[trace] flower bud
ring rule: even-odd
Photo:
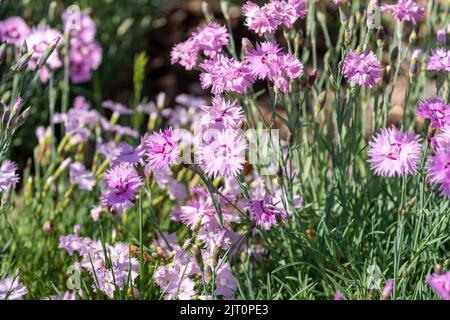
[[[308,74],[307,83],[308,88],[312,88],[316,80],[317,76],[317,71],[315,68],[311,73],[309,76]]]
[[[49,221],[45,221],[43,227],[43,229],[44,235],[49,236],[52,230],[52,228],[51,223]]]
[[[17,73],[25,69],[28,64],[28,63],[32,57],[32,56],[34,52],[32,49],[30,52],[28,52],[22,56],[20,58],[15,64],[11,66],[10,71],[12,74]]]
[[[440,44],[445,45],[446,43],[447,34],[446,30],[442,29],[439,29],[437,32],[437,40]]]
[[[37,63],[37,68],[39,69],[46,64],[47,61],[50,56],[56,48],[61,38],[61,36],[57,36],[53,41],[45,50],[41,57],[39,59]]]
[[[212,21],[214,18],[214,16],[210,9],[208,2],[204,1],[202,1],[201,8],[204,15],[207,21]]]
[[[221,11],[223,15],[226,20],[229,20],[230,16],[229,15],[229,0],[221,0],[220,3],[220,5]]]
[[[396,61],[399,55],[399,49],[400,48],[396,47],[392,50],[391,54],[391,58],[390,56],[391,61]]]

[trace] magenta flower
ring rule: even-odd
[[[395,176],[402,176],[406,174],[410,174],[416,171],[419,160],[420,160],[421,146],[419,142],[419,137],[411,133],[404,133],[398,130],[394,126],[388,129],[384,129],[379,133],[375,135],[369,145],[369,161],[371,168],[375,173],[376,175],[392,177]]]
[[[96,70],[100,66],[102,59],[102,48],[97,42],[93,41],[87,43],[82,41],[77,38],[72,38],[70,42],[70,76],[73,83],[80,83],[85,82],[90,80],[92,76],[92,71]]]
[[[392,293],[394,284],[394,280],[393,279],[389,279],[388,282],[387,280],[381,294],[381,298],[385,300],[389,299]]]
[[[82,163],[78,162],[75,162],[70,165],[70,171],[69,169],[70,176],[70,180],[72,184],[77,184],[80,189],[85,190],[91,191],[95,185],[96,181],[94,174],[85,168],[85,167]]]
[[[432,55],[428,58],[426,66],[426,69],[432,71],[443,71],[450,72],[450,50],[447,50],[443,48],[439,48],[432,50]]]
[[[212,60],[206,60],[199,66],[206,71],[200,74],[201,87],[205,89],[211,87],[211,92],[214,94],[220,94],[226,91],[241,93],[245,92],[246,88],[254,82],[254,79],[248,66],[232,58],[229,58],[221,54],[217,54]]]
[[[174,221],[178,221],[183,223],[188,226],[193,230],[198,222],[202,225],[214,219],[215,214],[215,210],[210,200],[209,202],[207,193],[201,188],[195,188],[193,192],[193,198],[189,200],[186,204],[178,207],[175,207],[171,214]]]
[[[338,291],[336,291],[334,296],[334,300],[345,300],[344,296]]]
[[[210,57],[214,57],[221,49],[221,48],[229,43],[228,36],[228,32],[226,27],[214,22],[209,22],[198,28],[197,31],[192,34],[192,37],[195,41],[197,48],[202,51],[205,56]]]
[[[279,21],[268,13],[267,7],[260,7],[251,1],[247,1],[245,5],[242,8],[243,15],[246,17],[245,24],[249,29],[255,31],[260,37],[265,33],[274,33],[279,25]]]
[[[375,55],[372,51],[367,51],[360,53],[354,51],[350,51],[347,55],[344,60],[342,65],[342,69],[346,79],[353,83],[366,87],[373,88],[376,84],[381,78],[382,73],[382,69],[380,64]]]
[[[236,100],[232,101],[228,101],[219,96],[215,96],[212,101],[212,106],[202,107],[205,113],[201,119],[201,124],[206,127],[220,130],[225,129],[236,129],[239,125],[243,118],[243,112],[242,107],[238,105]]]
[[[183,66],[186,70],[190,70],[197,65],[199,54],[202,53],[206,56],[211,58],[221,51],[221,48],[229,43],[227,28],[214,22],[208,22],[200,27],[193,33],[189,39],[174,46],[171,52],[171,63],[173,64],[178,63]]]
[[[66,11],[62,13],[62,18],[65,32],[70,32],[71,36],[80,40],[80,41],[88,43],[94,40],[96,32],[96,25],[93,19],[87,14],[74,11],[72,12]]]
[[[116,211],[119,215],[123,214],[128,207],[132,206],[136,194],[142,184],[142,180],[132,166],[127,163],[123,163],[117,165],[105,173],[104,182],[106,189],[102,195],[102,201],[103,205],[108,207],[112,211]]]
[[[17,165],[13,162],[9,160],[5,160],[1,163],[0,168],[0,192],[5,192],[16,186],[20,179],[17,173],[16,174],[17,168],[18,170]]]
[[[162,131],[158,132],[160,133],[154,132],[153,134],[144,136],[142,144],[148,158],[148,164],[151,169],[159,169],[166,168],[172,166],[175,162],[179,154],[178,144],[181,138],[179,131],[169,128]]]
[[[116,113],[123,115],[131,115],[133,114],[133,110],[132,110],[126,106],[120,103],[119,103],[109,100],[102,102],[102,107],[106,109],[108,109]]]
[[[261,7],[250,1],[248,1],[242,8],[243,15],[246,17],[245,24],[249,29],[254,31],[260,36],[266,33],[273,34],[281,24],[290,29],[297,19],[306,17],[307,13],[307,9],[304,0],[290,0],[286,1],[280,0],[271,0],[270,2]]]
[[[245,58],[249,65],[250,69],[255,77],[259,79],[265,79],[274,75],[278,67],[278,61],[281,54],[281,50],[276,43],[269,42],[256,43],[256,48],[249,50],[248,54]]]
[[[225,299],[233,299],[235,295],[237,288],[237,282],[232,273],[229,266],[225,264],[225,265],[221,266],[217,272],[215,279],[216,289],[216,294],[221,296]]]
[[[25,39],[29,49],[34,51],[31,60],[29,61],[28,68],[31,70],[35,70],[38,62],[47,48],[52,44],[52,42],[59,41],[62,37],[60,32],[51,28],[47,26],[40,26],[32,29],[31,31]],[[45,83],[48,81],[49,73],[50,72],[59,68],[63,65],[58,53],[57,49],[55,49],[46,61],[46,65],[39,70],[39,74],[41,81]]]
[[[441,274],[433,274],[428,276],[427,275],[426,282],[443,300],[450,300],[450,272],[448,272],[448,273],[440,275]]]
[[[418,101],[418,108],[416,114],[419,116],[430,120],[434,128],[440,129],[450,123],[450,105],[446,104],[439,96],[435,98],[426,99]]]
[[[200,50],[196,43],[195,39],[190,38],[183,42],[177,44],[172,48],[171,55],[171,64],[175,64],[177,63],[184,67],[186,70],[190,70],[194,68],[197,64],[198,56]]]
[[[425,8],[421,5],[411,0],[399,0],[397,4],[393,5],[383,5],[379,8],[384,12],[389,12],[393,14],[395,18],[402,22],[404,21],[408,21],[415,24],[423,17],[425,12]]]
[[[24,295],[26,295],[28,292],[27,288],[20,282],[20,279],[18,275],[14,276],[11,276],[0,280],[0,300],[22,300]]]
[[[261,225],[263,229],[268,230],[274,225],[278,223],[277,219],[285,220],[287,216],[286,211],[275,204],[274,205],[273,199],[267,192],[263,199],[249,200],[249,210],[251,214],[257,225]]]
[[[126,162],[133,165],[138,164],[141,160],[145,152],[141,146],[139,146],[135,148],[125,142],[121,142],[119,148],[120,146],[120,153],[118,157],[118,161],[122,162]]]
[[[213,139],[210,143],[201,145],[199,153],[199,159],[202,167],[208,176],[212,177],[219,176],[236,176],[243,167],[245,160],[245,150],[247,145],[243,137],[239,131],[229,129],[215,132]]]
[[[438,148],[434,154],[429,157],[428,162],[428,179],[430,183],[438,185],[441,192],[446,197],[450,198],[450,151],[448,148],[444,148],[441,144]]]
[[[13,16],[6,19],[0,22],[0,41],[3,42],[13,44],[17,47],[20,47],[28,34],[30,33],[30,29],[26,23],[22,18],[17,16]]]

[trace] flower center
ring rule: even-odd
[[[391,143],[390,146],[390,151],[387,157],[392,160],[398,160],[400,156],[401,150],[402,152],[401,144],[397,143]]]
[[[16,28],[13,28],[8,32],[8,36],[13,39],[18,39],[19,35],[19,33]]]
[[[121,195],[127,192],[129,187],[129,186],[128,182],[123,180],[123,178],[120,178],[118,182],[115,186],[114,189],[114,193],[118,195]]]
[[[445,119],[445,115],[443,111],[438,109],[434,109],[436,110],[433,110],[433,117],[437,120],[443,120]]]
[[[226,157],[224,158],[231,156],[231,149],[228,145],[224,144],[217,146],[214,152],[214,154],[217,158],[217,156]]]
[[[169,154],[173,151],[174,147],[174,145],[170,142],[165,142],[162,147],[162,151],[161,151],[164,155],[168,155]]]

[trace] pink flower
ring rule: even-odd
[[[139,146],[135,148],[125,142],[121,142],[119,148],[120,146],[120,153],[118,157],[118,161],[122,162],[126,162],[133,165],[138,164],[141,160],[145,152],[141,146]]]
[[[372,169],[376,175],[392,177],[395,176],[402,176],[406,174],[410,174],[416,171],[419,160],[420,160],[421,146],[419,142],[419,137],[411,133],[404,133],[398,130],[394,126],[388,129],[384,129],[373,137],[373,139],[369,144],[369,159],[368,161]]]
[[[267,192],[263,199],[249,200],[249,210],[251,214],[257,225],[262,226],[265,230],[269,230],[274,225],[278,223],[277,219],[285,220],[287,216],[286,211],[275,204],[274,205],[273,199]]]
[[[29,34],[30,30],[28,26],[22,18],[17,16],[13,16],[6,19],[0,22],[0,41],[2,42],[14,44],[16,47],[20,47],[25,39],[25,37]]]
[[[408,21],[415,24],[424,16],[425,10],[423,6],[411,0],[399,0],[397,4],[393,5],[382,5],[380,9],[384,12],[391,12],[394,16],[394,17],[400,21]]]
[[[434,128],[438,129],[442,128],[448,124],[450,124],[450,105],[448,105],[439,97],[437,97],[418,101],[417,115],[430,120]]]
[[[94,174],[85,168],[85,167],[82,163],[78,162],[75,162],[70,165],[70,180],[72,184],[77,184],[80,189],[85,190],[91,191],[95,185],[96,181]]]
[[[214,94],[220,94],[226,91],[241,93],[245,92],[246,88],[254,82],[254,79],[249,68],[243,63],[232,58],[229,58],[221,54],[217,54],[212,60],[206,60],[199,66],[205,70],[200,76],[201,86],[205,89],[211,87],[211,92]]]
[[[428,276],[427,275],[426,282],[443,300],[450,300],[450,272],[447,273],[441,275],[437,274],[433,274]]]
[[[209,143],[203,143],[200,148],[199,155],[199,159],[202,167],[208,176],[212,177],[219,176],[236,176],[243,167],[245,160],[245,150],[247,145],[242,135],[238,131],[230,129],[214,132],[213,140]]]
[[[126,106],[120,103],[115,102],[110,100],[107,100],[102,102],[102,107],[106,109],[108,109],[116,113],[123,115],[129,115],[133,114],[133,110],[132,110]]]
[[[212,106],[202,107],[205,113],[201,119],[201,124],[206,127],[220,130],[225,129],[236,129],[240,123],[243,119],[243,112],[242,107],[238,105],[236,100],[232,101],[228,101],[219,96],[215,96],[212,102]]]
[[[444,148],[441,144],[438,148],[434,154],[429,157],[427,166],[428,168],[428,180],[433,184],[438,185],[442,194],[450,199],[450,151],[448,148]]]
[[[255,32],[260,36],[267,32],[268,33],[274,33],[279,25],[279,21],[274,17],[270,16],[270,15],[267,11],[267,7],[260,7],[251,1],[247,1],[245,5],[242,8],[243,15],[246,17],[245,24],[247,27]]]
[[[235,295],[237,288],[237,282],[232,273],[229,266],[226,264],[221,266],[217,272],[215,279],[216,289],[216,294],[221,296],[225,299],[233,299]]]
[[[271,0],[270,2],[261,7],[250,1],[248,1],[242,8],[243,14],[246,18],[245,23],[246,26],[261,36],[265,33],[273,34],[281,24],[290,29],[298,18],[304,18],[307,14],[307,9],[304,0],[290,0],[286,1],[280,0]]]
[[[138,175],[133,167],[127,163],[123,163],[117,165],[105,173],[104,182],[106,189],[102,195],[102,201],[103,205],[108,207],[112,211],[116,211],[119,215],[123,214],[128,207],[132,206],[137,192],[142,184],[142,180]]]
[[[166,168],[172,166],[175,162],[179,154],[178,145],[181,138],[179,131],[168,128],[163,131],[152,133],[154,134],[144,136],[142,144],[148,158],[148,164],[151,169],[159,169]]]
[[[12,188],[15,188],[16,184],[18,183],[20,179],[17,173],[17,165],[13,162],[9,160],[5,160],[1,163],[0,168],[0,192],[5,192]]]
[[[367,51],[360,53],[354,51],[350,51],[347,55],[344,60],[342,65],[342,69],[346,79],[353,83],[366,87],[373,88],[376,84],[381,78],[382,70],[381,66],[375,55],[372,51]]]
[[[256,43],[256,48],[249,51],[247,57],[245,58],[248,63],[251,70],[254,76],[259,79],[264,79],[269,77],[276,73],[277,66],[279,58],[281,54],[281,50],[276,43],[269,42]]]
[[[71,36],[78,39],[83,42],[89,42],[94,41],[95,36],[96,32],[96,25],[93,19],[87,14],[74,11],[65,11],[62,15],[63,24],[65,32],[70,32]]]
[[[342,294],[338,291],[336,291],[334,296],[334,300],[345,300],[345,299]]]
[[[37,66],[38,61],[43,55],[45,51],[53,42],[58,41],[63,37],[60,32],[51,28],[47,26],[40,26],[32,29],[31,31],[25,39],[29,50],[35,50],[30,61],[29,60],[28,68],[31,70],[35,70]],[[48,58],[46,62],[46,65],[39,70],[39,75],[42,82],[46,83],[48,81],[49,71],[55,70],[59,68],[63,65],[58,53],[57,49],[55,49]]]
[[[228,33],[227,28],[217,23],[213,22],[209,22],[198,28],[197,31],[192,34],[192,37],[194,40],[198,49],[202,51],[205,56],[210,57],[214,57],[221,49],[221,48],[229,43],[228,37]]]
[[[432,55],[428,58],[426,66],[426,69],[432,71],[443,71],[450,72],[450,50],[447,50],[443,48],[439,48],[432,50]]]
[[[182,66],[187,70],[193,69],[197,64],[199,49],[194,39],[191,38],[186,41],[179,43],[172,48],[171,55],[171,64],[175,64],[178,63]]]
[[[72,38],[70,42],[70,76],[73,83],[80,83],[85,82],[91,79],[92,75],[92,71],[96,70],[100,66],[102,59],[102,48],[97,42],[93,41],[87,43],[82,41],[77,38]]]
[[[11,276],[0,280],[0,300],[22,300],[24,295],[28,294],[28,290],[20,281],[19,275],[14,275],[16,276]]]
[[[386,283],[384,287],[381,295],[382,299],[386,300],[390,298],[392,291],[393,291],[394,281],[393,279],[389,279]]]

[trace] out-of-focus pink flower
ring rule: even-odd
[[[433,274],[428,276],[427,275],[426,282],[443,300],[450,300],[450,272],[448,272],[448,273],[440,275],[441,274]]]
[[[429,157],[427,166],[428,170],[427,174],[429,182],[438,186],[442,194],[450,199],[450,150],[447,145],[447,149],[441,142],[434,154]],[[448,139],[447,142],[448,145]]]
[[[415,24],[423,17],[425,12],[425,8],[421,5],[411,0],[399,0],[397,4],[391,5],[386,4],[380,7],[381,11],[385,12],[389,12],[393,14],[395,18],[401,21],[408,21]]]
[[[28,34],[30,33],[30,29],[26,23],[22,18],[17,16],[13,16],[6,19],[0,22],[0,41],[2,42],[14,44],[16,47],[20,47]]]
[[[0,192],[5,192],[16,186],[20,179],[17,173],[17,166],[13,161],[7,160],[5,160],[1,163],[0,168]]]
[[[72,184],[76,184],[80,189],[85,190],[91,191],[95,185],[96,181],[94,174],[85,168],[85,167],[82,163],[78,162],[75,162],[70,165],[70,180]]]
[[[433,50],[432,49],[432,53],[430,57],[428,58],[426,66],[427,70],[434,71],[443,71],[450,72],[450,50],[447,50],[443,48],[438,48]]]
[[[85,82],[90,80],[92,76],[92,72],[97,69],[100,65],[102,60],[102,48],[97,42],[93,41],[88,43],[82,41],[77,38],[72,38],[70,42],[70,77],[73,83],[80,83]]]
[[[96,31],[96,25],[93,19],[87,14],[82,12],[70,11],[66,11],[62,13],[62,18],[65,32],[70,32],[71,36],[77,38],[82,41],[87,43],[93,41],[95,37]]]
[[[436,98],[423,99],[418,102],[418,106],[416,114],[419,116],[430,120],[434,128],[440,129],[450,124],[450,105],[446,104],[440,97],[434,97]]]
[[[0,300],[22,300],[24,295],[28,294],[28,290],[20,281],[20,279],[18,275],[14,276],[11,276],[0,280]]]
[[[50,70],[51,71],[60,68],[63,64],[60,58],[57,50],[60,45],[59,39],[63,38],[60,32],[51,28],[47,26],[39,26],[31,29],[31,31],[25,39],[29,50],[33,50],[33,54],[31,60],[29,61],[28,68],[31,70],[35,70],[37,66],[38,61],[43,55],[45,51],[53,42],[57,40],[58,42],[57,48],[51,53],[46,62],[46,65],[42,67],[39,71],[39,75],[42,82],[46,83],[48,80]]]
[[[237,288],[237,282],[232,273],[231,272],[229,265],[225,264],[225,265],[221,266],[217,272],[215,280],[216,288],[216,294],[221,296],[225,299],[233,299],[235,295]]]

